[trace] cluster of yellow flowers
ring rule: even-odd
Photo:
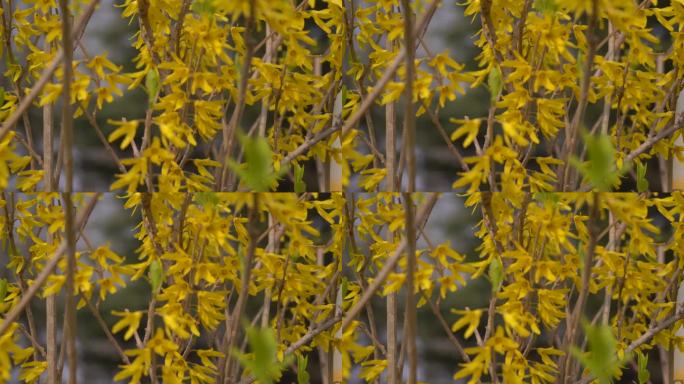
[[[416,384],[421,360],[415,343],[427,333],[417,317],[430,318],[453,347],[453,378],[498,383],[605,382],[630,375],[643,384],[652,376],[667,380],[678,363],[668,356],[684,345],[675,331],[683,324],[684,308],[677,306],[677,290],[684,276],[684,195],[672,191],[672,169],[682,157],[681,129],[684,118],[674,113],[684,83],[684,1],[642,0],[469,0],[457,5],[476,33],[471,37],[478,56],[460,63],[450,51],[435,52],[426,34],[435,15],[450,12],[441,0],[124,0],[111,8],[131,30],[132,63],[116,62],[105,52],[91,52],[84,42],[96,13],[106,11],[99,0],[0,0],[0,123],[0,383],[13,381],[58,383],[66,367],[70,383],[76,382],[77,314],[93,319],[121,361],[113,381],[165,383],[269,383],[296,377],[297,383],[379,382]],[[436,135],[453,161],[451,193],[439,194],[415,186],[429,165],[416,163],[417,124],[425,136]],[[137,248],[127,254],[91,240],[88,221],[103,204],[118,205],[135,221],[126,228]],[[111,165],[104,192],[79,170],[73,123],[95,134]],[[449,206],[473,226],[473,239],[458,233],[443,243],[433,243],[429,222],[436,206]],[[457,103],[476,96],[482,87],[488,90],[483,116],[455,115]],[[145,105],[130,114],[110,115],[114,101],[145,95]],[[146,280],[144,308],[116,298]],[[648,365],[648,356],[661,359],[661,372]],[[76,175],[82,192],[72,193]]]

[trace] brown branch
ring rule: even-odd
[[[428,303],[433,313],[437,318],[441,326],[446,334],[448,338],[456,348],[459,354],[465,362],[470,362],[471,360],[467,353],[465,351],[462,344],[455,335],[454,335],[444,317],[440,311],[439,307],[435,304],[425,292],[426,291],[420,290],[423,297]]]
[[[293,343],[285,350],[284,355],[290,354],[311,341],[314,337],[330,328],[340,321],[343,317],[339,314],[323,322],[318,326],[314,328],[309,331],[303,336],[298,340]]]
[[[41,345],[35,338],[29,330],[27,330],[23,324],[19,323],[19,330],[28,338],[32,345],[35,350],[38,353],[44,358],[46,358],[46,351]],[[38,354],[34,354],[34,359],[36,355]]]
[[[77,325],[76,312],[76,303],[74,299],[74,285],[76,270],[76,235],[74,223],[74,217],[72,196],[73,186],[73,113],[71,103],[71,84],[73,76],[73,42],[71,34],[71,15],[69,9],[69,0],[60,0],[59,4],[62,21],[62,31],[64,56],[63,65],[62,102],[62,119],[61,134],[65,149],[64,163],[65,171],[65,193],[63,193],[65,224],[66,250],[67,257],[65,319],[65,338],[67,357],[69,369],[68,384],[76,384],[77,378],[76,329]]]
[[[629,162],[635,159],[635,158],[649,150],[649,149],[659,141],[669,136],[675,132],[679,129],[681,129],[684,125],[675,125],[674,123],[667,128],[662,130],[655,135],[650,137],[638,147],[627,155],[625,158],[625,163]]]
[[[128,357],[124,352],[123,348],[119,344],[112,334],[108,327],[106,323],[95,306],[81,293],[81,298],[85,301],[89,309],[95,318],[108,339],[119,355],[124,363],[130,364],[130,361]]]
[[[464,171],[469,171],[470,168],[459,151],[452,142],[443,126],[439,120],[438,116],[432,111],[423,99],[423,106],[441,137],[442,137],[450,152],[452,153],[459,163]]]
[[[684,318],[684,311],[680,308],[673,316],[665,320],[659,324],[651,328],[641,336],[630,344],[625,350],[625,354],[627,355],[631,353],[638,348],[644,344],[648,342],[656,335],[660,332],[668,328],[678,321]]]
[[[148,48],[150,56],[155,64],[159,64],[160,60],[157,54],[154,50],[154,46],[155,42],[153,32],[151,25],[149,21],[149,13],[148,15],[150,5],[149,0],[138,0],[137,2],[139,14],[139,19],[142,26],[143,31],[141,31],[143,40]]]
[[[116,152],[111,145],[107,140],[101,128],[97,122],[94,116],[89,112],[85,106],[79,104],[79,107],[86,117],[90,124],[93,128],[95,130],[96,134],[110,156],[115,162],[117,166],[122,173],[126,173],[127,171]]]
[[[404,90],[405,105],[404,118],[404,129],[407,133],[406,137],[407,153],[408,185],[407,192],[411,193],[415,191],[416,174],[416,166],[415,153],[416,149],[415,128],[415,120],[413,96],[413,85],[415,74],[415,47],[413,31],[413,15],[409,0],[402,0],[402,11],[404,19],[404,27],[406,70],[406,78]],[[415,383],[415,372],[411,368],[409,376],[409,384]],[[415,246],[414,240],[409,237],[409,249],[411,249],[411,242]],[[409,348],[409,360],[411,360],[411,348]],[[405,199],[410,200],[410,196],[405,194]],[[414,256],[409,255],[409,259]],[[412,296],[411,292],[408,297]],[[410,227],[407,223],[407,228]],[[413,273],[409,271],[409,274]]]
[[[409,363],[409,369],[408,384],[415,384],[417,381],[417,360],[416,337],[416,325],[417,319],[415,293],[415,274],[417,265],[416,254],[416,230],[414,212],[414,208],[411,193],[403,193],[406,226],[407,252],[406,303],[406,317],[405,321],[406,327],[406,338],[407,352]],[[405,115],[412,115],[410,112]]]
[[[389,102],[386,106],[386,140],[385,147],[386,159],[385,164],[386,168],[385,189],[389,192],[394,192],[396,189],[396,123],[395,102]]]
[[[397,369],[397,324],[398,320],[397,309],[397,292],[393,292],[388,295],[386,300],[387,304],[386,334],[387,342],[387,355],[386,355],[388,371],[388,384],[397,384],[399,380]],[[388,242],[394,242],[394,233],[389,232]],[[393,190],[394,184],[394,180],[391,185]],[[390,271],[394,273],[394,268]],[[363,290],[367,290],[365,286]]]
[[[171,51],[175,51],[176,55],[180,57],[180,42],[185,18],[190,8],[192,1],[190,0],[183,0],[181,10],[176,23],[174,27],[173,39],[171,42]]]

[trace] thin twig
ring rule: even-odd
[[[417,372],[416,323],[417,319],[415,297],[415,277],[417,261],[416,260],[416,229],[414,213],[414,208],[411,193],[403,193],[406,228],[407,250],[406,297],[406,317],[405,321],[406,329],[406,341],[409,364],[409,369],[408,384],[414,384],[417,382]]]
[[[112,334],[108,327],[106,323],[95,306],[91,303],[89,299],[82,294],[81,293],[81,298],[86,302],[87,306],[95,318],[108,339],[119,355],[124,363],[130,364],[130,361],[128,357],[124,352],[123,348],[119,344]]]

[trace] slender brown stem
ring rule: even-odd
[[[625,163],[634,160],[638,156],[646,152],[655,144],[659,141],[669,136],[675,132],[683,126],[682,124],[678,125],[672,124],[655,135],[650,137],[638,147],[627,155],[625,158]]]
[[[395,103],[391,102],[386,105],[386,138],[385,149],[386,159],[385,163],[386,167],[385,189],[389,192],[394,192],[396,187],[396,172],[395,168],[396,164],[396,122]]]
[[[104,320],[97,309],[88,298],[81,294],[81,297],[85,302],[87,306],[95,318],[108,339],[119,355],[124,363],[129,364],[131,363],[127,355],[125,355],[123,348],[119,344],[116,339],[112,334]]]
[[[416,148],[415,135],[415,121],[413,95],[413,85],[415,73],[415,47],[413,29],[413,15],[409,0],[402,0],[402,9],[404,20],[404,41],[406,65],[406,78],[404,90],[405,105],[404,118],[404,128],[407,133],[407,157],[408,179],[408,187],[407,191],[411,193],[415,191],[416,174],[415,153]],[[408,383],[412,383],[411,379]]]
[[[57,361],[56,339],[57,319],[56,295],[51,295],[46,298],[46,342],[47,384],[58,384],[56,367]],[[46,192],[51,192],[55,190],[53,174],[53,160],[54,156],[53,149],[53,132],[54,122],[53,111],[54,105],[48,102],[43,108],[43,161],[44,177],[43,184]],[[50,44],[45,41],[45,50],[50,51]],[[54,237],[49,235],[50,240],[54,241]]]
[[[119,169],[122,173],[126,173],[127,171],[116,152],[112,146],[107,140],[101,128],[92,113],[89,112],[85,106],[81,105],[79,107],[86,117],[88,121],[95,131],[97,136],[107,152],[114,161]]]
[[[457,338],[451,330],[448,324],[442,314],[437,304],[435,304],[425,292],[426,291],[421,290],[422,295],[429,305],[434,315],[435,315],[446,334],[449,339],[456,348],[459,354],[463,359],[464,361],[469,362],[471,361],[462,344]]]
[[[63,70],[62,102],[63,106],[61,134],[65,149],[64,161],[65,179],[65,187],[63,196],[64,204],[66,248],[67,260],[66,283],[65,323],[66,349],[69,368],[69,384],[75,384],[77,380],[76,329],[76,304],[74,298],[74,282],[76,270],[76,257],[75,253],[76,235],[74,224],[72,193],[73,189],[73,117],[71,105],[71,85],[73,74],[72,64],[73,58],[73,41],[71,33],[71,18],[68,0],[60,0],[59,3],[62,20],[63,49],[64,53]]]
[[[397,375],[397,292],[392,292],[387,295],[386,302],[387,307],[386,312],[386,327],[387,355],[386,355],[388,375],[387,384],[397,384],[398,380]],[[386,116],[385,156],[386,158],[385,164],[386,168],[385,189],[389,192],[394,192],[396,188],[396,114],[395,110],[396,104],[390,101],[386,106],[385,112]],[[390,231],[388,234],[388,242],[394,242],[394,234]]]
[[[416,269],[416,231],[413,202],[411,193],[403,193],[403,197],[405,209],[406,232],[407,246],[407,266],[406,289],[406,334],[407,352],[409,363],[409,369],[408,384],[414,384],[417,382],[417,368],[416,329],[416,310],[414,280]]]

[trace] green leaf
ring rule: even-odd
[[[615,163],[616,151],[609,136],[604,134],[594,135],[583,133],[583,136],[587,153],[587,162],[581,164],[575,157],[571,158],[571,164],[577,168],[594,189],[601,191],[609,191],[612,187],[618,183],[622,170],[618,170]]]
[[[275,173],[273,165],[273,153],[266,139],[262,137],[257,137],[253,138],[239,133],[239,137],[244,153],[245,163],[241,165],[232,160],[228,160],[228,164],[231,168],[240,178],[245,185],[253,192],[265,192],[270,190],[272,184],[280,177]]]
[[[245,272],[245,265],[244,250],[242,246],[238,245],[237,250],[237,256],[240,266],[240,271],[243,276]]]
[[[161,286],[163,274],[163,268],[160,259],[155,259],[150,265],[148,273],[152,289],[152,292],[156,294],[159,290]]]
[[[197,192],[195,195],[195,202],[196,202],[204,207],[209,206],[214,207],[219,203],[219,199],[217,194],[213,192]]]
[[[201,14],[213,15],[217,9],[215,5],[213,0],[196,0],[191,4],[191,9],[194,13]]]
[[[265,367],[272,366],[277,362],[277,344],[275,332],[272,328],[259,329],[257,328],[248,329],[248,338],[254,357],[254,361],[257,366]],[[265,381],[266,377],[262,376],[258,379]]]
[[[637,189],[639,193],[642,193],[648,191],[648,186],[649,186],[648,182],[646,178],[647,164],[637,163],[636,171],[637,175],[636,182],[637,180]]]
[[[609,384],[614,376],[619,370],[621,362],[616,359],[617,353],[617,342],[613,334],[611,326],[602,324],[598,325],[592,325],[583,319],[582,325],[588,342],[588,353],[583,353],[577,348],[573,346],[571,350],[572,354],[598,379],[601,384]]]
[[[584,55],[582,52],[578,52],[576,61],[575,65],[578,71],[578,75],[577,75],[579,79],[583,78],[584,70],[584,61],[585,63]]]
[[[5,300],[8,290],[8,282],[5,278],[1,278],[3,279],[0,279],[0,303],[1,303]]]
[[[497,99],[503,88],[503,83],[501,71],[498,67],[494,67],[488,74],[488,85],[491,97],[491,102],[496,102]]]
[[[237,350],[234,353],[242,365],[249,370],[257,381],[262,384],[271,384],[280,378],[282,372],[291,361],[291,357],[286,358],[284,362],[279,362],[277,358],[277,345],[276,334],[273,328],[260,328],[249,326],[246,327],[247,340],[250,348],[250,354],[244,354]]]
[[[341,88],[341,103],[342,107],[347,103],[348,97],[348,91],[347,87],[343,84]]]
[[[299,164],[294,164],[294,191],[297,193],[302,193],[306,192],[306,185],[303,180],[304,171],[304,167],[297,165]]]
[[[646,384],[650,379],[650,373],[647,366],[648,364],[648,356],[640,352],[637,352],[638,377],[639,384]]]
[[[586,259],[586,255],[584,251],[581,249],[578,250],[579,264],[579,268],[581,271],[584,267],[584,264]]]
[[[550,205],[557,204],[560,200],[560,199],[557,193],[544,191],[539,191],[541,192],[537,192],[533,195],[535,200],[541,202],[545,204],[552,204]]]
[[[554,0],[535,0],[533,4],[533,8],[537,11],[544,13],[554,13],[558,9],[557,5]]]
[[[344,300],[344,298],[347,294],[348,290],[348,280],[345,276],[341,278],[340,289],[341,296]]]
[[[0,108],[4,105],[5,99],[5,91],[3,87],[0,87]]]
[[[156,69],[150,68],[146,75],[145,82],[145,86],[148,97],[150,107],[154,102],[158,93],[160,85],[160,78],[158,73]]]
[[[299,354],[297,357],[297,378],[298,384],[308,384],[310,380],[310,377],[307,371],[308,358]]]
[[[490,264],[488,272],[491,284],[492,284],[492,292],[495,293],[499,290],[501,283],[503,279],[503,266],[502,262],[499,257],[495,257]]]

